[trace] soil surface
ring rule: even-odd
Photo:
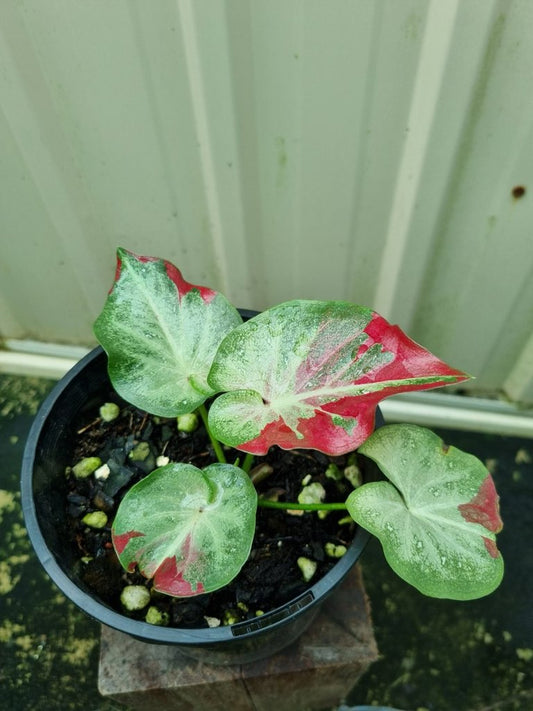
[[[120,566],[111,541],[111,527],[118,505],[129,488],[157,467],[156,460],[163,455],[171,461],[183,461],[202,468],[217,460],[202,423],[193,433],[178,432],[175,419],[165,419],[149,415],[117,399],[121,414],[112,422],[103,422],[98,407],[76,426],[76,440],[72,456],[72,468],[85,457],[98,457],[111,469],[107,479],[99,479],[93,474],[86,478],[77,478],[68,467],[68,492],[66,505],[79,576],[100,599],[121,613],[125,612],[120,601],[120,594],[125,585],[144,585],[151,589],[151,583],[136,572],[128,573]],[[259,507],[253,546],[248,560],[237,577],[221,590],[185,599],[175,598],[152,591],[151,606],[156,606],[164,615],[170,627],[205,627],[209,624],[226,624],[253,618],[285,603],[302,593],[330,570],[337,561],[326,554],[325,543],[348,546],[354,535],[354,524],[346,521],[346,512],[335,510],[322,519],[315,511],[296,514]],[[354,471],[354,454],[333,458],[312,450],[293,450],[288,452],[273,446],[266,457],[255,457],[251,475],[267,465],[268,475],[256,484],[259,495],[284,501],[297,501],[303,483],[320,482],[325,488],[327,502],[344,501],[352,486],[345,476],[336,481],[325,473],[331,463],[335,463],[341,475],[348,466]],[[101,529],[92,528],[82,522],[84,515],[95,510],[107,513],[107,524]],[[303,556],[317,562],[317,570],[310,582],[304,581],[296,560]],[[244,455],[236,450],[225,449],[227,462],[242,461]],[[140,460],[130,456],[142,441],[146,457]],[[145,609],[129,615],[144,620]]]

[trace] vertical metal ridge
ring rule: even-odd
[[[4,69],[10,85],[10,103],[3,102],[2,111],[14,142],[40,199],[40,205],[48,217],[62,248],[69,259],[71,268],[78,277],[75,281],[78,289],[75,299],[82,299],[87,312],[91,313],[102,277],[91,248],[92,237],[80,219],[81,214],[92,214],[86,190],[81,177],[76,169],[75,160],[66,137],[61,133],[61,124],[45,76],[45,70],[40,62],[28,32],[14,6],[8,3],[2,6],[0,29],[0,54],[4,54]],[[59,315],[55,313],[51,317],[55,322]],[[32,234],[29,238],[30,244],[35,238]]]
[[[222,290],[229,292],[230,286],[230,271],[224,244],[225,234],[221,213],[217,176],[215,167],[211,134],[207,118],[208,114],[205,94],[204,79],[198,42],[198,30],[196,22],[194,6],[191,0],[176,0],[181,22],[180,26],[189,80],[191,100],[198,136],[200,158],[205,189],[205,195],[208,208],[213,248],[220,276]]]
[[[24,335],[19,321],[13,312],[9,301],[6,295],[0,293],[0,350],[3,345],[2,341],[8,336],[16,338]]]
[[[427,148],[431,134],[454,30],[459,0],[431,0],[427,17],[407,125],[408,131],[399,165],[381,264],[376,286],[375,309],[390,319],[392,314],[410,235],[410,226],[418,197],[422,173],[427,156]],[[412,303],[409,308],[410,314],[404,315],[403,324],[407,328],[412,320],[416,304]]]
[[[291,273],[291,292],[297,293],[299,287],[305,280],[303,273],[305,266],[301,257],[306,248],[306,236],[303,230],[302,209],[305,202],[304,191],[304,175],[305,171],[301,145],[303,141],[305,127],[304,96],[304,89],[303,78],[304,66],[302,61],[296,59],[295,66],[291,73],[295,97],[293,114],[294,126],[294,136],[298,137],[300,144],[299,151],[294,147],[291,152],[291,159],[294,163],[295,154],[297,159],[295,170],[292,171],[293,181],[290,221],[290,228],[294,236],[291,253],[292,268]],[[305,56],[305,12],[304,3],[295,3],[295,13],[293,21],[293,29],[295,47],[294,52],[298,54],[303,53]]]
[[[176,233],[180,234],[180,226],[181,212],[178,207],[180,201],[177,191],[177,184],[175,171],[173,170],[171,158],[172,154],[167,137],[165,136],[161,112],[157,94],[154,84],[153,67],[150,61],[150,49],[147,45],[147,39],[143,31],[143,24],[141,16],[140,6],[135,2],[131,2],[127,7],[139,52],[139,63],[144,82],[144,86],[146,94],[148,107],[153,121],[153,128],[165,179],[165,187],[168,192],[171,202],[175,210]]]
[[[516,401],[533,402],[533,332],[529,337],[525,346],[519,354],[513,367],[507,376],[503,384],[503,390],[510,398]]]
[[[362,232],[361,222],[363,189],[368,175],[364,169],[369,158],[370,148],[369,132],[372,124],[371,117],[376,87],[375,77],[377,72],[378,56],[381,49],[384,6],[383,0],[372,3],[373,18],[366,64],[364,67],[365,83],[361,108],[361,118],[357,137],[356,158],[358,165],[354,167],[353,198],[349,219],[349,231],[347,237],[346,260],[344,276],[344,281],[348,286],[353,278],[353,273],[357,274],[362,250],[365,240],[365,236]],[[359,296],[352,295],[349,291],[350,297],[365,301]]]
[[[225,20],[227,31],[228,70],[231,81],[231,94],[229,98],[233,119],[234,155],[230,156],[227,167],[235,182],[235,199],[239,205],[242,233],[239,240],[234,246],[238,254],[232,257],[233,270],[241,270],[244,274],[239,283],[240,292],[234,294],[240,305],[251,308],[262,308],[267,302],[264,260],[265,242],[264,237],[265,231],[260,194],[258,169],[259,159],[258,151],[259,147],[257,104],[257,92],[255,88],[255,62],[253,37],[253,5],[249,3],[238,4],[230,1],[225,3]]]
[[[418,303],[411,335],[463,369],[476,374],[477,380],[467,387],[471,390],[500,388],[524,344],[524,337],[533,327],[530,303],[521,299],[521,292],[533,293],[523,285],[532,275],[532,256],[528,225],[531,221],[531,199],[515,200],[513,194],[514,180],[529,187],[533,178],[530,145],[524,140],[533,110],[531,92],[524,92],[518,77],[532,76],[533,57],[526,39],[533,8],[527,4],[516,13],[517,6],[496,0],[480,7],[479,28],[467,73],[458,86],[469,91],[462,96],[461,129],[455,147],[449,179],[441,194],[432,255],[422,275],[424,303]],[[463,28],[458,27],[457,34],[464,39]],[[514,152],[515,141],[520,148]]]

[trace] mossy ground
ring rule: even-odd
[[[2,695],[1,707],[7,711],[48,711],[52,709],[98,711],[109,711],[125,708],[105,700],[96,691],[99,645],[99,626],[66,600],[44,573],[33,552],[24,527],[19,494],[19,474],[25,439],[38,406],[53,384],[45,380],[0,375],[0,687]]]
[[[350,695],[349,704],[387,705],[408,711],[533,711],[533,617],[531,601],[533,558],[531,551],[531,511],[533,504],[533,441],[457,432],[439,432],[448,443],[461,447],[488,462],[501,496],[502,516],[506,525],[498,541],[506,561],[505,581],[494,594],[482,600],[465,603],[426,599],[397,578],[385,564],[379,544],[373,540],[362,557],[365,582],[372,606],[381,659],[373,665]],[[52,385],[51,381],[0,375],[0,684],[3,709],[22,711],[61,710],[114,711],[126,708],[102,698],[97,691],[99,627],[63,597],[43,572],[26,537],[19,496],[19,474],[24,442],[37,408]],[[295,711],[301,711],[295,698]]]

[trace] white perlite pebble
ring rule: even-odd
[[[114,403],[106,403],[101,406],[99,412],[102,419],[106,422],[110,422],[117,418],[120,413],[120,409],[118,405]]]
[[[208,616],[204,616],[204,618],[210,628],[212,628],[219,627],[221,624],[221,620],[217,618]]]
[[[130,585],[125,587],[122,591],[120,598],[123,605],[126,609],[131,611],[136,610],[140,610],[147,606],[150,601],[150,594],[146,587],[139,585]]]
[[[309,582],[315,573],[317,568],[317,563],[314,561],[305,557],[298,557],[297,562],[298,566],[302,574],[302,576],[305,582]]]
[[[94,475],[96,479],[101,480],[105,480],[109,477],[110,473],[110,469],[108,465],[107,464],[103,464],[102,466],[95,470]]]
[[[177,430],[187,433],[191,433],[195,431],[198,427],[199,423],[199,419],[195,412],[187,413],[182,415],[178,415],[176,419],[177,423]]]

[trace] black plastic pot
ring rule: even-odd
[[[107,373],[107,356],[101,348],[96,348],[78,363],[56,386],[40,408],[29,434],[23,458],[21,482],[22,507],[29,536],[39,559],[49,576],[65,595],[85,612],[102,623],[146,642],[179,645],[184,653],[209,663],[228,664],[249,662],[271,655],[294,641],[312,621],[322,602],[343,579],[358,559],[370,535],[359,528],[349,549],[332,570],[302,595],[254,620],[223,627],[204,629],[187,629],[160,627],[123,616],[99,600],[75,574],[74,554],[68,542],[65,499],[66,485],[65,468],[69,463],[73,423],[79,420],[80,414],[106,400],[111,388]]]

